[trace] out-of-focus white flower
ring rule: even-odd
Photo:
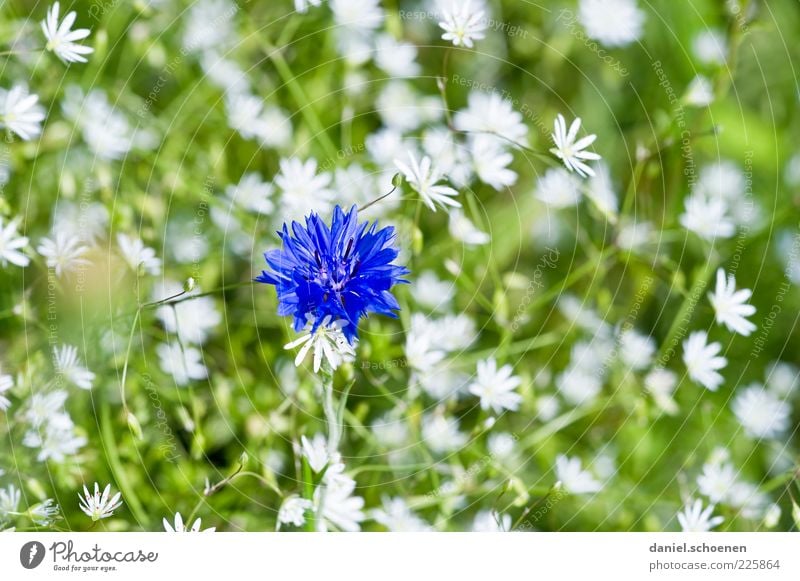
[[[88,390],[92,388],[92,383],[96,375],[90,371],[81,364],[79,359],[77,347],[69,345],[62,345],[60,348],[53,347],[53,355],[56,367],[58,373],[62,375],[70,382],[82,389]]]
[[[565,400],[574,405],[583,405],[591,403],[601,391],[603,383],[602,379],[596,374],[577,366],[572,366],[556,377],[556,388]]]
[[[271,199],[274,191],[274,186],[270,183],[264,182],[259,174],[255,172],[251,172],[244,175],[238,184],[226,187],[226,195],[235,203],[246,210],[265,215],[269,215],[274,209],[274,205]]]
[[[441,454],[447,453],[459,449],[464,446],[467,440],[467,436],[460,431],[457,420],[453,418],[445,416],[440,410],[431,414],[424,416],[422,422],[422,437],[425,443],[434,453]]]
[[[559,114],[555,121],[554,132],[551,136],[555,145],[550,151],[563,162],[567,169],[583,177],[595,175],[595,171],[584,162],[587,161],[601,160],[601,155],[585,150],[596,141],[596,134],[588,135],[576,141],[581,125],[581,118],[575,118],[568,130],[563,115]]]
[[[463,46],[472,49],[475,40],[480,40],[484,38],[487,25],[484,12],[480,4],[471,0],[451,0],[441,4],[442,18],[438,25],[446,32],[441,36],[443,40],[452,42],[454,46]]]
[[[705,240],[712,241],[716,238],[730,238],[735,232],[735,226],[728,213],[728,206],[726,201],[717,197],[713,198],[699,190],[685,199],[685,211],[679,218],[681,224],[688,230],[692,231]]]
[[[760,439],[775,439],[787,430],[790,422],[791,408],[788,403],[778,398],[758,384],[753,384],[738,392],[732,404],[732,409],[739,422],[750,437]]]
[[[478,361],[476,378],[469,388],[470,393],[480,398],[481,408],[485,410],[491,409],[498,414],[506,410],[516,411],[522,401],[522,396],[514,391],[523,383],[520,378],[513,375],[513,369],[510,364],[498,368],[496,359],[491,358],[486,360]]]
[[[505,150],[496,139],[488,135],[476,135],[470,141],[470,149],[475,172],[480,180],[498,191],[515,184],[518,178],[517,173],[507,167],[513,162],[513,155]]]
[[[800,186],[800,152],[791,157],[786,166],[785,171],[785,179],[788,185],[795,187]]]
[[[535,196],[546,205],[555,209],[561,209],[574,206],[580,201],[580,183],[576,177],[563,168],[554,168],[546,171],[546,173],[538,180],[535,192]]]
[[[593,494],[599,492],[602,488],[602,484],[594,478],[590,472],[583,470],[580,458],[569,458],[564,455],[558,455],[556,459],[555,470],[557,479],[566,491],[572,494]]]
[[[56,276],[60,277],[67,272],[74,272],[85,268],[91,265],[90,261],[83,257],[89,250],[88,246],[84,245],[79,237],[66,234],[63,230],[55,233],[54,238],[42,238],[36,252],[45,257],[48,268],[53,268]]]
[[[723,377],[718,371],[725,368],[728,359],[719,355],[722,346],[718,342],[708,343],[708,334],[704,331],[698,331],[690,334],[683,344],[684,351],[683,360],[687,368],[690,378],[694,381],[702,385],[711,391],[716,391],[724,381]]]
[[[704,30],[696,35],[692,41],[692,48],[696,58],[703,64],[720,65],[724,64],[727,59],[727,42],[724,35],[719,30]]]
[[[216,326],[222,321],[222,316],[217,309],[213,298],[209,296],[201,296],[191,299],[192,295],[200,294],[200,288],[195,288],[187,294],[183,295],[180,302],[172,305],[167,304],[159,307],[156,311],[156,315],[169,333],[176,333],[182,342],[199,345],[203,344]],[[155,286],[157,290],[153,295],[155,300],[160,300],[180,294],[183,289],[182,285],[173,281],[165,281]]]
[[[13,388],[14,384],[13,378],[9,375],[2,373],[2,368],[0,368],[0,411],[6,411],[10,406],[11,402],[4,394]]]
[[[493,92],[472,91],[469,96],[467,109],[457,112],[453,120],[455,128],[459,131],[493,136],[506,146],[510,142],[524,146],[528,144],[528,128],[525,124],[522,115],[514,110],[512,102]]]
[[[258,141],[265,148],[280,148],[285,146],[291,141],[292,131],[292,124],[286,113],[280,108],[273,106],[267,106],[261,98],[243,91],[239,92],[228,92],[225,101],[229,127],[236,131],[245,139]]]
[[[489,436],[487,442],[487,448],[492,456],[502,460],[506,460],[513,457],[516,449],[517,437],[505,432],[500,432],[498,433],[494,433]]]
[[[494,511],[490,510],[485,510],[476,514],[472,527],[472,532],[481,532],[485,533],[496,532],[506,532],[510,531],[512,523],[511,515],[505,514],[501,515]]]
[[[324,359],[333,371],[338,368],[343,362],[350,361],[355,357],[355,350],[343,333],[342,328],[350,323],[344,320],[333,320],[329,314],[313,332],[314,320],[308,320],[306,327],[307,333],[284,346],[285,350],[301,347],[295,359],[295,365],[299,366],[310,351],[314,352],[313,366],[315,373],[319,372]]]
[[[656,350],[656,346],[655,341],[651,337],[643,335],[632,329],[626,331],[621,334],[619,339],[620,345],[620,357],[624,363],[634,370],[641,370],[647,368],[651,363]]]
[[[701,499],[696,499],[687,503],[682,512],[677,513],[677,519],[681,527],[683,532],[707,532],[715,528],[725,520],[720,516],[712,516],[715,507],[713,504],[704,508],[703,503]]]
[[[610,170],[607,164],[603,162],[599,162],[596,167],[595,176],[588,181],[586,191],[587,196],[604,215],[614,220],[618,212],[618,201],[611,176]]]
[[[419,95],[412,85],[405,80],[395,79],[387,83],[380,92],[376,101],[376,109],[385,125],[393,130],[403,133],[414,131],[425,125],[438,121],[444,116],[444,110],[440,99],[433,96],[427,96]]]
[[[94,521],[97,521],[112,516],[114,511],[122,505],[121,493],[119,492],[110,497],[111,488],[110,484],[106,485],[101,495],[99,485],[96,481],[94,484],[94,492],[92,495],[84,484],[83,489],[83,496],[79,495],[80,505],[81,510]]]
[[[652,395],[655,401],[661,409],[670,414],[677,413],[678,407],[672,397],[677,384],[677,376],[673,371],[660,367],[651,371],[645,378],[644,383],[646,388]]]
[[[450,212],[449,223],[449,232],[454,239],[468,246],[477,246],[486,244],[490,242],[491,238],[488,234],[476,228],[475,226],[460,209],[455,209]]]
[[[237,5],[227,0],[200,0],[192,4],[188,12],[183,37],[183,48],[189,52],[201,52],[228,44],[234,36],[233,19],[240,9]]]
[[[623,224],[620,228],[617,238],[617,245],[622,249],[635,252],[640,249],[645,245],[651,242],[653,238],[653,224],[647,221],[641,222],[636,221]]]
[[[737,481],[738,477],[737,472],[731,463],[727,462],[709,462],[704,464],[702,473],[697,479],[697,483],[700,493],[707,497],[713,503],[718,503],[723,502],[727,499],[732,487]]]
[[[213,50],[208,50],[203,53],[200,62],[201,66],[208,79],[227,94],[246,94],[250,89],[250,84],[246,74],[239,66],[236,62],[225,58]]]
[[[45,499],[45,500],[29,508],[28,513],[30,517],[37,525],[46,527],[51,525],[58,516],[59,512],[59,507],[53,499]]]
[[[417,51],[416,46],[410,43],[399,41],[389,34],[382,34],[376,39],[375,56],[375,64],[392,77],[413,77],[419,74],[421,69],[419,65],[416,61],[417,55]]]
[[[94,53],[93,48],[82,45],[77,42],[88,37],[90,33],[90,29],[71,29],[77,17],[75,10],[68,13],[59,24],[60,3],[56,1],[49,9],[45,20],[41,22],[41,28],[47,41],[46,49],[54,53],[65,63],[79,62],[84,63],[88,61],[83,55]]]
[[[618,47],[625,46],[641,38],[645,20],[645,14],[639,9],[635,0],[580,0],[579,9],[579,20],[586,30],[588,36],[609,47]]]
[[[725,271],[719,268],[716,275],[716,288],[714,293],[709,293],[709,299],[715,311],[717,323],[724,325],[731,331],[748,337],[757,327],[746,318],[755,314],[757,308],[745,302],[752,296],[752,290],[746,289],[736,290],[736,281],[734,275],[726,276]]]
[[[323,0],[294,0],[295,6],[296,11],[300,13],[307,13],[309,6],[316,7],[320,6]]]
[[[18,512],[19,505],[21,498],[21,491],[13,484],[9,484],[4,488],[0,488],[0,517],[5,517],[12,513]]]
[[[440,280],[433,271],[424,271],[419,276],[410,290],[415,301],[421,305],[430,309],[439,311],[446,310],[455,295],[455,287],[454,283]]]
[[[275,177],[274,182],[281,191],[281,213],[288,220],[301,219],[312,211],[323,213],[327,211],[334,196],[334,192],[329,187],[332,180],[331,174],[326,172],[317,173],[318,164],[316,159],[310,158],[304,162],[297,158],[281,159],[279,174]]]
[[[404,499],[399,497],[391,498],[384,496],[382,500],[382,507],[378,509],[374,509],[371,513],[372,518],[377,522],[385,527],[391,532],[427,532],[432,530],[429,524],[415,514]]]
[[[443,177],[438,168],[434,167],[431,158],[425,155],[419,162],[413,152],[407,152],[408,163],[398,160],[394,161],[395,165],[404,175],[410,186],[421,196],[423,201],[432,211],[436,212],[436,203],[447,210],[446,206],[455,207],[461,207],[460,203],[453,198],[458,195],[457,191],[450,186],[439,184]]]
[[[201,530],[201,519],[197,518],[189,529],[184,524],[183,518],[178,511],[174,516],[174,525],[165,518],[161,519],[165,532],[176,533],[186,533],[209,532],[215,532],[215,527],[213,527]]]
[[[66,458],[75,454],[88,442],[85,437],[75,434],[75,427],[69,416],[64,413],[59,413],[52,416],[44,426],[45,427],[27,431],[23,439],[23,445],[33,448],[38,448],[37,460],[41,462],[51,460],[58,463],[63,462]]]
[[[384,11],[380,4],[380,0],[329,0],[330,7],[337,25],[346,29],[351,33],[355,33],[368,34],[380,27],[384,19]]]
[[[775,361],[768,366],[765,380],[766,386],[773,394],[782,399],[788,399],[794,395],[800,382],[800,369],[793,365],[785,362]]]
[[[41,124],[45,117],[45,109],[38,103],[39,97],[34,94],[29,94],[27,88],[21,85],[15,85],[9,90],[0,88],[0,126],[7,129],[16,134],[23,140],[30,140],[37,136],[41,133]]]
[[[145,246],[143,242],[137,238],[130,237],[125,234],[118,234],[117,239],[118,244],[123,257],[134,272],[138,272],[140,268],[145,272],[155,276],[161,274],[161,260],[157,257],[154,249]]]
[[[702,75],[697,75],[691,82],[688,87],[684,96],[684,100],[686,104],[695,107],[705,107],[711,104],[714,100],[714,90],[711,81],[706,77]]]
[[[537,419],[543,422],[547,422],[555,418],[558,414],[560,410],[560,403],[558,398],[554,395],[545,394],[537,398],[536,402],[537,410]]]
[[[296,527],[300,527],[304,525],[306,521],[306,512],[313,509],[313,504],[310,500],[301,498],[295,494],[285,499],[280,508],[278,514],[278,521],[283,524],[290,524]]]
[[[319,432],[310,440],[305,436],[301,436],[301,441],[302,453],[312,470],[316,473],[322,472],[331,461],[331,455],[329,451],[326,438]]]
[[[18,229],[20,220],[19,218],[12,220],[8,223],[4,225],[4,218],[0,215],[0,262],[5,267],[10,263],[17,266],[24,267],[29,266],[30,260],[21,250],[27,246],[29,241],[27,237],[19,236]]]
[[[166,373],[172,375],[177,385],[181,387],[187,385],[192,380],[206,379],[208,371],[202,360],[202,354],[198,349],[188,346],[183,347],[177,342],[159,344],[156,348],[156,352],[159,357],[161,369]]]
[[[320,507],[317,514],[317,530],[326,531],[331,526],[343,532],[359,532],[360,524],[366,517],[363,511],[364,499],[354,494],[356,483],[351,479],[344,477],[328,481],[326,472],[326,484],[317,488],[314,496],[316,504]]]

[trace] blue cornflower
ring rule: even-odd
[[[297,222],[291,224],[291,234],[287,225],[278,233],[283,243],[283,249],[267,251],[264,256],[272,272],[264,271],[255,281],[276,286],[279,301],[278,315],[294,317],[294,329],[299,332],[312,320],[312,334],[327,321],[343,321],[342,332],[351,344],[358,338],[358,320],[372,312],[395,317],[400,305],[389,290],[396,284],[408,282],[401,278],[410,272],[404,267],[392,264],[399,254],[394,246],[395,232],[393,227],[378,229],[378,223],[359,222],[355,205],[347,214],[336,205],[330,228],[315,212],[305,218],[305,226]]]

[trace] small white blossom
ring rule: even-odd
[[[295,8],[298,13],[307,13],[309,6],[313,7],[317,7],[321,5],[322,0],[295,0]]]
[[[187,385],[192,380],[201,380],[207,377],[208,371],[202,360],[202,354],[198,349],[188,346],[183,347],[177,342],[159,344],[156,348],[156,352],[159,358],[160,366],[164,373],[172,375],[177,385],[181,387]]]
[[[546,173],[538,180],[535,192],[535,197],[548,206],[557,209],[561,209],[574,206],[580,201],[580,182],[574,175],[562,168],[554,168],[546,171]]]
[[[491,409],[496,413],[501,413],[505,410],[516,411],[522,401],[522,396],[514,391],[523,383],[520,378],[513,375],[512,365],[505,365],[498,369],[497,361],[493,358],[477,362],[477,375],[475,380],[469,387],[469,392],[480,398],[481,408],[485,410]]]
[[[69,345],[62,345],[60,348],[53,347],[53,355],[57,371],[66,378],[69,382],[82,389],[88,390],[92,388],[92,383],[96,375],[82,365],[78,356],[78,352],[77,347]]]
[[[711,197],[699,190],[685,199],[685,211],[680,217],[680,222],[686,229],[695,233],[705,240],[712,241],[716,238],[730,238],[735,232],[735,225],[728,213],[728,206],[725,200],[718,197]]]
[[[712,391],[716,391],[724,380],[718,371],[725,368],[728,359],[719,355],[722,347],[719,342],[708,343],[707,332],[699,331],[691,334],[683,343],[684,352],[683,359],[691,379]]]
[[[215,527],[213,527],[201,530],[201,519],[197,518],[189,529],[184,524],[183,518],[178,511],[174,516],[174,525],[169,522],[166,518],[161,519],[165,531],[172,533],[186,533],[209,532],[215,532]]]
[[[53,499],[46,499],[30,508],[29,508],[28,513],[31,519],[39,526],[50,526],[57,517],[59,513],[59,507]]]
[[[453,120],[454,126],[458,131],[492,137],[501,145],[517,144],[528,145],[528,128],[524,122],[522,114],[514,110],[513,103],[495,92],[472,91],[469,95],[467,108],[456,113]]]
[[[36,252],[46,258],[46,263],[49,268],[53,268],[56,276],[60,277],[67,272],[74,272],[89,267],[92,263],[83,256],[89,251],[89,247],[82,243],[81,239],[77,236],[70,235],[63,231],[58,231],[53,238],[42,238]]]
[[[41,22],[41,27],[47,41],[46,49],[54,53],[65,63],[79,62],[84,63],[88,61],[83,55],[94,53],[94,49],[83,45],[77,42],[88,37],[91,31],[87,29],[71,29],[77,17],[75,10],[68,13],[59,24],[59,15],[60,7],[59,2],[55,2],[48,11],[46,19]]]
[[[446,417],[443,413],[438,411],[424,416],[422,422],[422,437],[425,443],[434,453],[441,454],[451,452],[464,446],[467,440],[467,436],[459,431],[458,422],[453,418]]]
[[[727,462],[717,462],[715,461],[704,464],[702,473],[697,479],[697,483],[700,493],[707,497],[713,503],[718,503],[723,502],[727,499],[732,487],[737,481],[737,472],[731,463]]]
[[[19,505],[21,498],[21,491],[13,484],[9,484],[4,488],[0,488],[0,519],[10,516],[18,511]]]
[[[323,435],[318,433],[310,440],[305,436],[301,436],[302,455],[307,461],[312,470],[316,473],[322,472],[331,461],[331,455],[328,449],[327,440]]]
[[[18,230],[20,218],[12,220],[7,224],[4,224],[4,218],[0,215],[0,262],[4,267],[10,263],[17,266],[25,267],[30,263],[30,259],[20,251],[28,245],[28,238],[19,235]]]
[[[9,375],[3,374],[0,368],[0,411],[7,411],[11,404],[9,399],[4,395],[13,388],[14,384],[13,378]]]
[[[583,470],[580,458],[569,458],[564,455],[557,455],[555,470],[557,479],[566,491],[572,494],[593,494],[599,492],[602,488],[602,484],[594,478],[590,472]]]
[[[333,320],[328,314],[316,330],[312,332],[314,322],[311,316],[306,325],[307,333],[284,346],[285,350],[301,347],[295,359],[295,365],[299,366],[310,351],[314,352],[313,366],[315,373],[319,372],[324,359],[333,371],[338,368],[343,362],[350,361],[355,355],[355,351],[341,329],[349,323],[344,320]]]
[[[310,500],[301,498],[295,495],[293,495],[285,499],[278,512],[278,521],[283,524],[290,524],[296,527],[300,527],[304,525],[306,521],[306,512],[313,509],[313,504]]]
[[[630,329],[622,333],[619,338],[620,346],[620,357],[624,363],[634,370],[641,370],[646,368],[650,365],[656,350],[656,345],[653,339],[634,330]]]
[[[391,532],[427,532],[432,530],[429,524],[415,514],[404,499],[399,497],[393,498],[383,497],[382,502],[382,507],[371,511],[372,518]]]
[[[424,156],[419,163],[413,152],[408,151],[408,163],[398,160],[394,161],[395,165],[404,175],[410,186],[421,196],[423,202],[435,213],[437,203],[442,206],[461,207],[460,203],[453,199],[459,193],[450,186],[439,184],[443,177],[439,170],[434,166],[430,157]]]
[[[513,162],[513,155],[505,150],[496,139],[486,135],[477,135],[470,140],[470,150],[476,174],[481,181],[489,185],[498,191],[515,184],[518,178],[517,173],[507,167]]]
[[[80,505],[81,510],[94,521],[97,521],[112,516],[114,511],[122,505],[121,493],[119,492],[110,497],[111,488],[110,484],[106,485],[101,495],[99,485],[96,481],[94,484],[94,494],[90,493],[85,484],[83,487],[83,496],[79,495]]]
[[[38,104],[39,98],[36,94],[29,94],[27,88],[21,85],[16,85],[10,90],[0,89],[0,126],[5,128],[16,134],[25,141],[33,139],[41,133],[41,123],[45,118],[45,109]]]
[[[310,158],[304,162],[297,158],[281,159],[279,174],[275,177],[274,182],[281,191],[282,215],[289,219],[300,219],[313,211],[320,213],[327,211],[330,206],[334,193],[329,187],[332,180],[331,174],[326,172],[317,173],[318,165],[316,159]]]
[[[727,42],[724,35],[720,31],[707,29],[697,34],[692,41],[692,49],[697,59],[704,64],[717,65],[721,65],[725,63],[727,59]]]
[[[139,239],[130,237],[125,234],[118,234],[117,239],[120,251],[123,257],[133,271],[138,273],[140,268],[147,273],[156,276],[160,274],[162,265],[161,260],[157,258],[155,250],[145,246],[143,242]]]
[[[750,437],[760,439],[768,439],[777,438],[790,427],[791,406],[768,391],[758,384],[753,384],[738,393],[732,404],[733,411],[745,431]]]
[[[677,519],[681,527],[684,532],[709,532],[724,521],[723,517],[719,516],[712,516],[715,506],[712,504],[704,509],[702,499],[697,499],[686,504],[683,511],[677,514]]]
[[[720,268],[716,274],[716,287],[715,292],[708,295],[715,312],[717,323],[724,325],[731,331],[748,337],[757,327],[745,318],[754,315],[757,308],[745,302],[752,296],[752,290],[746,289],[736,290],[736,281],[734,275],[726,276],[725,271]]]
[[[449,231],[454,240],[461,242],[468,246],[478,246],[488,244],[491,240],[490,236],[486,233],[478,229],[460,209],[455,209],[450,211],[449,222]]]
[[[581,119],[577,118],[573,121],[568,130],[563,115],[559,114],[556,119],[554,132],[551,136],[555,145],[550,151],[563,162],[567,169],[583,177],[595,175],[595,171],[584,162],[602,159],[600,155],[586,150],[596,139],[596,135],[588,135],[576,141],[581,124]]]
[[[451,0],[448,5],[442,7],[442,19],[438,24],[445,32],[442,36],[443,40],[450,41],[456,46],[463,46],[472,49],[475,40],[484,39],[487,26],[485,19],[485,14],[480,5],[470,0]]]
[[[472,527],[473,532],[489,533],[502,532],[506,532],[510,531],[512,524],[511,516],[507,514],[499,514],[493,510],[485,510],[476,514]]]
[[[620,47],[625,46],[637,40],[642,36],[645,19],[644,13],[639,9],[635,0],[580,0],[579,9],[579,20],[586,30],[588,36],[609,47]]]
[[[711,81],[706,77],[702,75],[697,75],[691,82],[688,87],[684,96],[684,101],[689,105],[695,107],[706,107],[712,103],[714,99],[714,90]]]

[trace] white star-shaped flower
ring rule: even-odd
[[[397,168],[404,174],[406,179],[413,189],[421,195],[423,201],[431,210],[436,211],[436,202],[442,206],[462,207],[460,203],[452,198],[458,195],[457,191],[451,187],[439,184],[443,176],[434,165],[430,157],[425,156],[418,162],[415,155],[408,151],[409,164],[398,160],[393,161]]]
[[[54,53],[65,63],[78,62],[86,63],[87,59],[83,55],[94,53],[93,48],[82,45],[76,42],[89,37],[90,29],[71,29],[77,17],[76,11],[69,12],[59,24],[59,18],[60,6],[59,2],[55,2],[48,11],[46,19],[41,22],[41,27],[47,41],[46,49]]]
[[[756,307],[746,303],[752,295],[752,290],[746,289],[736,290],[736,281],[733,275],[726,277],[724,270],[720,268],[717,272],[715,293],[709,293],[709,299],[714,309],[718,324],[723,324],[731,331],[747,337],[758,327],[746,318],[756,313]]]
[[[723,369],[727,364],[727,359],[719,355],[721,348],[720,343],[716,342],[709,344],[706,331],[699,331],[691,334],[683,344],[684,349],[683,360],[686,365],[690,378],[694,381],[702,385],[711,391],[716,391],[724,380],[718,370]]]
[[[583,162],[601,160],[601,155],[585,150],[596,141],[596,135],[589,135],[576,141],[577,135],[581,125],[581,118],[575,118],[568,130],[563,115],[559,114],[556,119],[554,132],[552,138],[556,147],[550,150],[555,156],[562,160],[566,168],[584,177],[596,175],[594,170]]]

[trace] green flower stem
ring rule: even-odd
[[[101,404],[100,417],[101,438],[108,463],[115,480],[129,509],[139,524],[145,528],[149,520],[141,502],[136,493],[136,489],[130,481],[121,461],[115,438],[110,415],[110,407],[108,401],[104,399]]]

